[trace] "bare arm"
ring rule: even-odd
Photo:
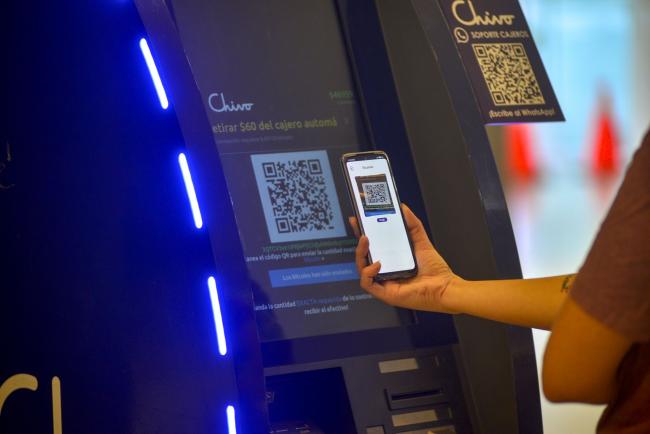
[[[573,279],[574,275],[568,275],[533,279],[474,281],[467,281],[456,277],[448,287],[445,294],[445,303],[450,310],[511,324],[542,329],[550,330],[557,315],[566,298],[568,290]]]
[[[573,278],[573,275],[524,280],[467,281],[454,274],[432,245],[421,222],[406,206],[402,206],[410,237],[413,243],[419,271],[416,277],[404,281],[374,282],[373,277],[380,272],[381,263],[377,263],[367,266],[366,262],[369,246],[367,237],[361,237],[356,252],[357,265],[361,276],[361,286],[378,298],[393,305],[420,310],[454,313],[464,313],[497,321],[535,328],[550,329],[564,301]]]
[[[549,400],[556,402],[568,401],[594,403],[606,403],[611,401],[616,391],[616,374],[621,361],[632,345],[630,340],[610,329],[591,316],[570,298],[562,307],[554,325],[544,356],[542,379],[544,392]]]

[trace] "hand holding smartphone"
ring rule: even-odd
[[[341,159],[344,174],[361,233],[368,237],[370,245],[369,259],[371,263],[381,262],[381,272],[374,278],[378,280],[389,280],[413,277],[417,274],[417,266],[411,243],[408,236],[406,225],[400,206],[400,202],[387,154],[381,151],[364,152],[344,154]]]

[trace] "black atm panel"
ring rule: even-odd
[[[158,39],[174,64],[191,72],[193,78],[176,91],[180,122],[198,175],[200,200],[214,206],[207,194],[213,172],[223,170],[250,284],[235,289],[243,313],[252,297],[259,342],[239,342],[242,348],[260,344],[266,394],[260,393],[255,379],[258,353],[249,350],[235,356],[245,410],[269,418],[273,431],[308,429],[314,432],[433,433],[517,432],[517,409],[535,407],[516,406],[523,390],[513,377],[511,341],[516,341],[519,361],[528,357],[531,346],[515,329],[476,319],[396,309],[379,303],[359,288],[352,256],[356,241],[346,221],[351,212],[337,158],[344,152],[380,148],[389,152],[403,199],[429,224],[434,240],[468,276],[488,278],[500,275],[494,263],[516,264],[516,252],[507,252],[509,223],[500,189],[482,125],[464,125],[456,111],[457,95],[444,94],[446,80],[408,2],[338,1],[170,1],[175,30]],[[434,180],[443,172],[459,194],[450,210],[462,203],[473,210],[458,222],[426,214],[449,199]],[[414,76],[422,82],[409,82],[409,60],[394,53],[410,53],[411,42],[423,65]],[[428,118],[427,127],[442,133],[441,142],[432,142],[412,127],[422,120],[418,109]],[[155,10],[142,0],[139,7],[154,35],[160,28]],[[219,243],[219,220],[208,221],[214,250],[228,248]],[[505,237],[498,256],[493,250],[491,234],[501,231]],[[403,40],[395,29],[408,23],[410,40]],[[475,243],[480,247],[466,260],[463,251]],[[487,220],[483,199],[495,201]],[[531,418],[524,432],[537,432],[538,424]],[[412,104],[411,92],[428,101],[424,104]],[[390,10],[409,9],[407,21]],[[499,383],[504,386],[490,391],[478,385]],[[250,322],[242,328],[251,338]],[[182,118],[189,109],[198,116]],[[262,433],[262,427],[250,425],[249,429]],[[468,119],[475,119],[476,112],[467,111]],[[185,90],[198,98],[185,99]],[[200,130],[201,143],[192,140]],[[441,167],[440,173],[426,167]],[[484,399],[494,391],[494,400]]]
[[[352,213],[337,159],[344,153],[371,148],[369,127],[354,79],[335,1],[324,0],[309,2],[293,0],[262,6],[253,13],[247,2],[211,8],[197,24],[195,4],[184,2],[175,3],[175,16],[204,104],[225,173],[250,274],[266,372],[269,415],[273,427],[297,420],[329,433],[362,432],[369,427],[382,427],[388,433],[446,425],[455,426],[458,432],[469,432],[469,419],[454,360],[449,349],[427,358],[417,350],[457,342],[450,316],[429,314],[422,326],[414,313],[384,305],[359,289],[353,254],[356,241],[346,219]],[[415,178],[398,163],[395,172],[404,189],[411,192]],[[413,369],[394,368],[402,358],[418,365]],[[244,39],[227,24],[236,23],[248,30]],[[349,406],[332,408],[324,403],[349,401]],[[310,195],[315,192],[320,196],[315,207]],[[302,207],[299,216],[287,207]],[[354,425],[348,425],[347,411],[353,416]],[[207,60],[203,54],[209,50],[213,54]]]
[[[295,389],[308,382],[303,379],[309,375],[324,377],[330,371],[341,372],[346,388],[337,396],[332,395],[333,386],[329,386],[323,396],[335,402],[348,402],[354,416],[356,431],[330,431],[334,433],[360,432],[375,432],[396,433],[443,427],[462,433],[472,432],[462,389],[462,383],[456,371],[456,361],[451,347],[438,347],[434,349],[424,349],[413,351],[370,355],[345,359],[336,359],[314,363],[267,368],[267,394],[272,397],[274,403],[269,406],[271,421],[276,417],[274,405],[280,408],[299,408],[311,400],[299,394],[282,396],[276,392],[278,377],[285,383],[293,383]],[[308,420],[314,420],[311,414],[321,407],[322,403],[313,408],[303,408]],[[331,384],[338,384],[333,379]]]

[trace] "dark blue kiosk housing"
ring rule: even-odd
[[[237,0],[138,0],[113,4],[46,6],[36,17],[19,5],[12,16],[10,57],[14,59],[2,140],[10,157],[4,163],[0,200],[8,218],[1,237],[9,252],[2,298],[3,357],[0,381],[9,391],[0,403],[0,432],[50,432],[137,433],[190,433],[465,434],[539,434],[542,428],[535,356],[530,330],[470,317],[411,311],[387,306],[361,290],[353,258],[356,241],[347,220],[353,213],[339,164],[342,153],[378,149],[389,154],[401,197],[424,222],[434,243],[456,273],[468,279],[519,278],[521,273],[507,208],[481,116],[438,2],[431,0]]]

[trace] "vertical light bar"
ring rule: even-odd
[[[208,277],[208,285],[215,324],[219,353],[223,356],[225,356],[227,352],[227,348],[225,334],[219,300],[216,282],[213,276]]]
[[[227,418],[228,430],[228,434],[236,434],[236,428],[235,411],[234,406],[230,405],[226,407]]]
[[[140,41],[139,45],[150,73],[153,82],[161,105],[163,109],[167,109],[169,106],[169,102],[158,71],[146,39],[142,38]]]
[[[181,169],[188,197],[190,203],[195,225],[198,229],[202,228],[203,224],[202,218],[199,207],[197,198],[186,157],[184,153],[180,153],[178,157],[178,161]]]
[[[55,376],[51,379],[52,399],[53,428],[53,434],[62,434],[62,416],[61,393],[61,382],[59,377]]]

